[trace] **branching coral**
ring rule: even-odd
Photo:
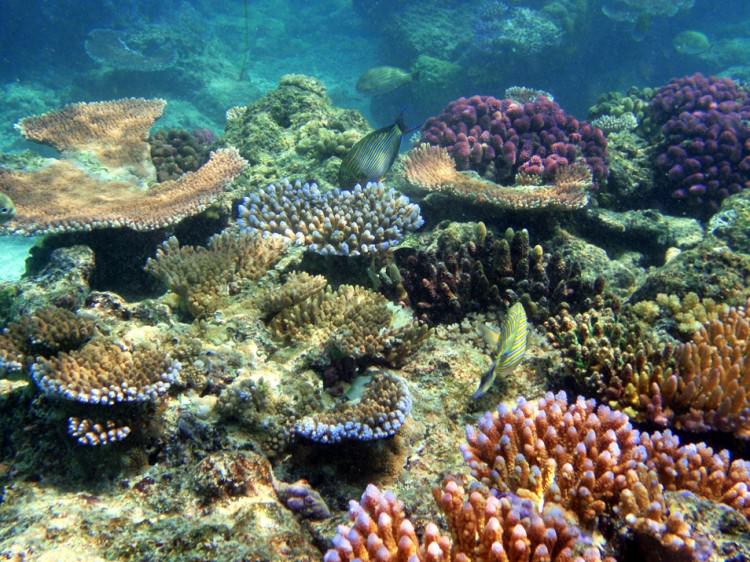
[[[343,357],[394,366],[398,366],[419,347],[427,335],[427,327],[394,307],[382,295],[358,286],[343,285],[334,291],[328,290],[316,294],[304,301],[280,312],[268,324],[275,335],[289,339],[306,339],[320,341],[330,357],[335,360]]]
[[[149,258],[144,269],[158,278],[172,291],[176,293],[184,310],[194,317],[204,317],[213,312],[221,305],[223,297],[238,290],[238,286],[244,282],[257,280],[269,270],[281,257],[287,246],[286,240],[275,238],[262,239],[258,234],[239,233],[230,229],[209,239],[207,247],[180,246],[175,236],[164,242],[154,258]]]
[[[14,220],[2,225],[2,232],[29,235],[56,232],[126,227],[143,231],[169,226],[202,211],[219,198],[227,185],[244,169],[246,162],[236,150],[228,148],[213,152],[206,163],[194,172],[145,188],[156,177],[147,140],[148,129],[164,108],[164,100],[116,100],[109,102],[70,105],[61,110],[22,120],[17,127],[27,138],[53,146],[61,150],[65,159],[48,161],[40,168],[29,170],[0,170],[0,191],[9,195],[15,204],[17,213]]]
[[[68,434],[76,439],[79,444],[91,446],[106,445],[124,440],[131,432],[130,426],[120,426],[114,421],[108,420],[102,424],[95,422],[88,418],[69,417],[68,422]]]
[[[404,165],[405,176],[409,183],[423,190],[441,192],[475,203],[491,205],[501,209],[549,209],[572,210],[582,208],[588,203],[589,191],[592,186],[591,173],[586,166],[560,166],[555,174],[553,185],[537,185],[521,184],[511,187],[505,187],[473,175],[457,171],[455,163],[445,148],[423,144],[411,151]]]
[[[363,188],[358,185],[350,191],[336,189],[321,193],[316,184],[284,183],[277,186],[272,184],[264,189],[245,198],[240,206],[238,223],[243,230],[278,235],[322,254],[334,254],[352,256],[382,252],[399,243],[407,232],[418,229],[423,223],[418,205],[409,203],[409,199],[378,183],[369,183]]]
[[[8,326],[0,335],[0,368],[9,371],[16,371],[28,366],[36,356],[49,357],[60,352],[71,351],[80,347],[94,335],[94,323],[65,309],[51,306],[39,310],[30,316],[25,316]]]
[[[284,283],[279,287],[265,291],[257,300],[258,306],[268,319],[283,310],[293,307],[325,289],[328,284],[326,278],[321,275],[311,275],[305,272],[293,272],[288,275]]]
[[[39,358],[30,368],[32,378],[44,393],[83,403],[108,405],[120,402],[140,402],[152,400],[166,393],[180,369],[180,362],[172,361],[164,352],[147,349],[126,349],[116,344],[99,340],[93,340],[80,349],[69,353],[64,352],[50,358]]]
[[[578,265],[566,263],[559,255],[548,255],[541,246],[530,247],[529,232],[508,230],[503,237],[492,235],[482,223],[478,223],[474,237],[466,242],[458,241],[447,231],[439,236],[435,248],[415,253],[397,252],[396,258],[402,285],[412,306],[420,318],[433,323],[458,321],[467,313],[485,309],[494,305],[510,305],[519,300],[523,302],[530,317],[537,319],[546,317],[563,304],[574,310],[588,309],[604,290],[603,279],[594,283],[584,282]]]
[[[358,402],[339,407],[330,412],[306,417],[296,422],[292,430],[293,435],[317,442],[329,444],[347,440],[367,441],[381,439],[395,435],[404,423],[411,410],[412,400],[406,384],[394,375],[383,372],[375,375]]]

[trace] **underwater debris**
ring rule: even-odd
[[[178,295],[181,308],[195,318],[203,318],[217,310],[232,290],[236,291],[243,282],[256,281],[268,271],[282,256],[288,245],[285,239],[277,238],[263,238],[257,233],[241,233],[234,230],[228,229],[219,234],[212,236],[206,247],[181,246],[175,237],[168,238],[157,250],[156,257],[148,259],[144,269],[162,281],[168,289]]]
[[[159,43],[158,48],[146,54],[128,45],[128,37],[126,33],[110,29],[93,29],[88,34],[84,43],[85,50],[89,57],[95,61],[115,69],[148,72],[163,70],[174,65],[177,57],[175,52],[167,49],[165,45]]]
[[[328,412],[307,416],[296,422],[291,431],[294,436],[323,444],[333,444],[348,440],[361,441],[368,441],[389,438],[396,434],[404,423],[411,410],[412,399],[406,383],[395,375],[385,372],[380,372],[374,375],[358,402],[339,406]]]
[[[93,340],[80,349],[70,352],[62,352],[50,358],[38,358],[29,369],[32,378],[43,393],[88,404],[110,405],[121,402],[139,402],[152,401],[166,393],[181,367],[179,362],[171,360],[168,355],[160,351],[140,348],[128,349],[109,341]]]
[[[272,184],[263,189],[246,197],[238,209],[238,223],[243,231],[260,232],[266,235],[277,235],[315,252],[325,255],[357,256],[382,252],[400,243],[406,232],[420,228],[423,223],[419,207],[397,192],[378,183],[368,183],[364,188],[358,185],[350,191],[336,189],[322,193],[316,184],[302,184],[298,181],[293,185],[288,182],[277,185]]]
[[[585,207],[589,200],[589,192],[592,186],[591,173],[586,166],[574,166],[558,167],[553,185],[536,185],[520,184],[512,187],[502,186],[470,174],[459,172],[446,148],[423,144],[409,152],[404,165],[404,176],[410,184],[423,190],[441,192],[478,204],[489,205],[502,209],[523,210],[547,209],[552,210],[575,210]]]

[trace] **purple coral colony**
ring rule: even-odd
[[[0,416],[0,561],[411,562],[750,562],[750,30],[750,16],[742,0],[725,0],[720,11],[706,0],[543,0],[527,1],[361,0],[288,4],[276,0],[100,3],[82,10],[78,1],[9,3],[2,17],[27,33],[0,31]],[[288,64],[311,74],[280,74]]]

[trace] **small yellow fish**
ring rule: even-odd
[[[495,351],[495,357],[490,368],[481,378],[479,385],[471,399],[477,399],[483,396],[492,386],[498,373],[506,374],[511,372],[519,365],[523,358],[527,347],[528,325],[527,318],[523,306],[520,302],[513,305],[508,312],[499,333],[486,326],[482,326],[482,334],[485,340]]]
[[[15,206],[13,202],[10,197],[0,192],[0,224],[2,224],[9,221],[15,217],[16,211]]]

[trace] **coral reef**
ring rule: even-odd
[[[390,373],[384,372],[375,374],[358,402],[337,407],[333,411],[305,417],[295,423],[292,429],[292,434],[297,437],[324,444],[338,443],[346,440],[367,441],[387,438],[396,434],[404,423],[411,410],[412,399],[405,382]]]
[[[316,184],[302,184],[298,181],[293,185],[288,182],[268,187],[245,198],[238,210],[238,223],[243,231],[260,232],[266,235],[275,234],[323,255],[357,256],[382,252],[398,244],[407,232],[418,229],[423,223],[419,207],[403,196],[379,183],[369,183],[363,188],[357,184],[351,191],[336,189],[322,193]]]
[[[72,437],[76,438],[79,444],[91,446],[107,445],[113,443],[124,440],[131,432],[130,426],[119,426],[114,420],[107,420],[103,425],[86,418],[69,417],[68,422],[68,434]]]
[[[574,163],[578,159],[582,159],[590,166],[595,181],[601,181],[607,178],[606,155],[606,140],[602,131],[565,113],[555,102],[540,96],[535,101],[521,104],[509,99],[499,100],[490,96],[473,96],[452,101],[438,116],[428,119],[422,129],[422,141],[434,145],[446,147],[460,170],[473,170],[497,183],[512,183],[521,166],[537,155],[542,161],[545,179],[553,178],[558,167]]]
[[[300,75],[284,75],[279,81],[278,87],[248,106],[233,109],[228,112],[224,139],[226,143],[237,148],[250,165],[241,183],[245,191],[277,182],[282,178],[299,177],[313,180],[324,188],[336,185],[341,159],[356,142],[368,132],[367,121],[357,111],[341,109],[333,106],[322,83],[313,78]]]
[[[166,240],[158,250],[155,258],[149,258],[144,269],[160,279],[170,290],[178,295],[180,308],[193,317],[202,318],[216,311],[229,294],[238,292],[243,283],[259,280],[282,256],[287,246],[286,242],[279,238],[262,238],[256,234],[226,230],[210,239],[206,247],[181,246],[175,236]]]
[[[166,393],[181,367],[180,362],[172,361],[164,352],[147,349],[128,349],[107,341],[93,340],[78,350],[60,353],[50,358],[39,358],[29,369],[31,376],[39,388],[45,393],[84,403],[108,405],[120,402],[140,402],[153,400]]]
[[[587,206],[592,185],[591,173],[587,166],[577,164],[557,166],[552,185],[542,185],[543,177],[543,166],[540,162],[536,169],[528,171],[521,171],[516,177],[518,184],[512,187],[505,187],[469,174],[457,171],[455,163],[445,148],[423,144],[410,152],[404,164],[404,176],[412,186],[431,192],[441,192],[474,203],[493,206],[501,209],[526,210],[574,210]]]
[[[149,137],[151,159],[156,169],[156,179],[160,182],[177,179],[185,173],[197,171],[200,167],[206,163],[209,157],[211,145],[216,141],[211,131],[198,129],[191,132],[177,129],[161,130]]]
[[[716,210],[722,199],[745,188],[750,181],[750,151],[746,146],[750,133],[746,120],[750,112],[750,99],[746,93],[730,80],[696,74],[673,80],[658,90],[650,104],[655,122],[661,125],[664,141],[655,160],[656,167],[665,175],[665,183],[674,199],[688,199],[700,213],[709,214]]]
[[[364,362],[399,366],[420,346],[427,334],[427,326],[421,322],[415,322],[409,313],[404,313],[389,303],[385,297],[362,287],[343,285],[334,290],[318,291],[307,299],[281,311],[269,321],[269,328],[276,336],[290,340],[306,339],[320,342],[325,353],[331,360],[352,359]]]
[[[580,270],[575,263],[566,263],[558,254],[548,255],[540,245],[531,247],[527,230],[516,231],[509,229],[501,236],[496,236],[481,223],[477,223],[472,236],[462,242],[449,228],[436,236],[434,247],[414,252],[404,251],[397,252],[396,257],[401,285],[409,302],[420,318],[430,323],[459,321],[468,313],[487,309],[493,306],[509,306],[518,301],[523,302],[530,318],[537,321],[548,316],[562,305],[576,311],[590,308],[604,289],[603,278],[588,284],[582,279]]]

